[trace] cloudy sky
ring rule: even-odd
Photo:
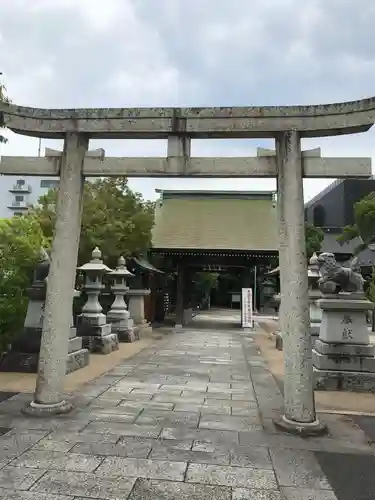
[[[121,107],[144,106],[228,106],[302,104],[353,100],[375,94],[375,0],[185,0],[0,0],[0,67],[11,98],[16,104],[40,107]],[[199,189],[275,189],[274,180],[215,180],[133,179],[131,185],[149,198],[155,198],[154,188]],[[304,141],[304,148],[321,146],[324,156],[375,156],[375,130],[361,135]],[[217,141],[193,141],[192,154],[196,156],[250,156],[255,154],[257,146],[272,147],[272,142],[257,140]],[[120,141],[92,141],[90,148],[104,147],[108,156],[156,156],[166,154],[165,141]],[[37,155],[38,140],[9,134],[9,142],[3,154],[16,155]],[[305,181],[305,198],[309,199],[327,185],[327,181]],[[43,146],[58,147],[59,143],[45,140]]]

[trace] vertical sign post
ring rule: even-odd
[[[242,328],[253,328],[254,324],[253,315],[253,293],[251,288],[242,288],[241,313],[241,324]]]

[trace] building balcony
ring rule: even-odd
[[[30,208],[30,204],[25,201],[20,201],[12,200],[11,204],[8,205],[8,208],[12,210],[16,210],[19,211],[23,210],[24,211],[29,209]]]
[[[32,192],[32,188],[31,185],[27,184],[21,184],[15,183],[9,190],[9,192],[14,193],[23,193],[27,194]]]

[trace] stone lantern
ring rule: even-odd
[[[99,296],[101,292],[105,287],[103,284],[103,276],[112,270],[106,266],[101,259],[102,254],[97,246],[92,253],[92,260],[77,269],[84,274],[85,280],[83,290],[87,296],[87,300],[78,319],[78,327],[77,332],[83,339],[83,344],[92,352],[106,354],[118,349],[118,337],[116,333],[112,333],[111,325],[107,323],[107,319],[105,314],[102,313],[103,309],[99,301]]]
[[[115,297],[114,301],[107,315],[107,320],[112,326],[112,332],[116,333],[120,342],[133,342],[135,339],[133,324],[133,319],[131,318],[124,298],[125,294],[129,289],[126,283],[126,280],[135,276],[127,269],[125,260],[123,256],[121,256],[118,261],[118,265],[116,269],[108,274],[108,275],[112,282],[111,289]]]
[[[50,266],[50,260],[46,251],[42,248],[40,253],[40,257],[33,274],[33,281],[31,286],[27,290],[28,299],[29,299],[23,330],[12,342],[11,351],[3,357],[0,369],[2,371],[35,373],[37,372],[44,316],[47,283]],[[87,350],[82,348],[82,339],[76,336],[76,330],[73,324],[73,312],[72,310],[70,331],[67,334],[69,338],[67,358],[67,364],[66,373],[69,373],[85,366],[89,363],[89,354]],[[72,295],[74,299],[80,293],[73,289]]]

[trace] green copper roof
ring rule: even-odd
[[[270,192],[266,198],[243,196],[239,193],[226,196],[219,192],[198,192],[200,196],[165,196],[165,192],[157,204],[152,238],[153,248],[168,249],[181,249],[242,250],[263,250],[278,251],[277,221],[276,209]]]

